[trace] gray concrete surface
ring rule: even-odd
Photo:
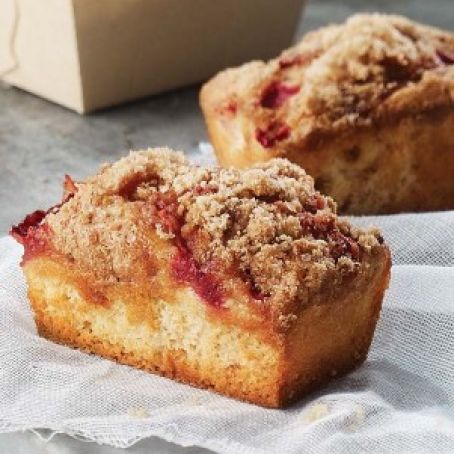
[[[59,199],[61,193],[60,184],[64,174],[68,173],[77,179],[93,172],[100,163],[116,159],[128,150],[149,146],[166,145],[178,149],[189,150],[194,149],[199,141],[207,139],[197,100],[197,88],[190,88],[141,101],[83,117],[14,88],[0,87],[0,235],[6,234],[11,224],[18,221],[27,213],[37,208],[49,206]],[[307,8],[305,17],[298,30],[298,35],[328,22],[339,21],[356,11],[378,11],[404,14],[415,19],[452,30],[454,26],[454,0],[347,0],[342,2],[335,0],[311,0]],[[94,453],[115,454],[118,450],[80,442],[60,434],[48,444],[41,441],[33,434],[18,434],[0,435],[0,454],[41,452],[66,453]],[[166,453],[184,453],[207,452],[195,448],[184,449],[155,439],[141,443],[128,451],[138,454],[147,452]]]

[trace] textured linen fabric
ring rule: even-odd
[[[265,409],[197,389],[55,344],[37,335],[26,295],[26,287],[19,265],[23,249],[10,238],[0,238],[0,432],[44,428],[119,447],[127,447],[148,436],[157,436],[184,446],[196,445],[224,453],[346,453],[454,453],[454,212],[433,213],[354,218],[355,224],[380,226],[393,253],[392,278],[368,360],[355,371],[313,394],[286,410]],[[201,155],[205,161],[210,150],[205,146]]]

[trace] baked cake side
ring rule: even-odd
[[[13,236],[24,245],[23,267],[27,280],[29,295],[39,333],[52,340],[224,394],[269,407],[281,407],[335,376],[359,365],[366,357],[389,278],[390,258],[388,249],[377,231],[355,229],[335,215],[335,202],[314,190],[312,179],[299,167],[284,160],[277,160],[243,171],[231,169],[207,169],[191,165],[181,155],[164,148],[133,153],[112,165],[104,166],[98,174],[76,184],[67,177],[63,202],[47,212],[35,212],[12,230]]]
[[[419,24],[398,16],[361,14],[353,16],[343,24],[328,26],[308,34],[296,45],[269,62],[256,61],[218,74],[202,88],[200,98],[210,137],[220,163],[225,166],[245,167],[276,157],[285,157],[300,165],[315,178],[317,189],[332,196],[338,204],[341,213],[363,214],[446,209],[454,208],[454,137],[451,132],[454,127],[454,34]]]

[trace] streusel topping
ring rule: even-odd
[[[313,180],[300,167],[280,158],[246,170],[204,168],[189,164],[182,154],[165,149],[151,149],[132,153],[112,165],[105,165],[97,175],[75,185],[76,191],[56,213],[49,213],[45,220],[53,232],[52,242],[55,248],[87,270],[99,281],[121,281],[146,278],[146,272],[156,273],[156,252],[149,235],[152,231],[193,257],[194,262],[202,271],[209,266],[219,276],[226,272],[239,273],[261,300],[278,302],[303,301],[310,291],[318,289],[329,281],[330,285],[358,272],[365,257],[381,247],[379,232],[353,229],[348,223],[337,218],[333,201],[314,190]]]
[[[403,17],[374,14],[359,14],[351,17],[344,24],[327,26],[308,34],[295,46],[287,50],[279,57],[267,63],[255,62],[221,73],[219,77],[224,79],[226,91],[218,94],[220,106],[235,104],[235,112],[225,111],[229,115],[239,114],[253,119],[257,129],[251,132],[263,147],[270,148],[301,140],[318,130],[338,130],[349,125],[369,124],[374,118],[391,115],[385,101],[400,91],[410,90],[407,96],[418,98],[419,94],[415,87],[419,82],[428,87],[435,82],[447,89],[440,89],[440,97],[449,105],[454,105],[454,34],[416,23]],[[411,102],[397,103],[391,110],[408,110],[414,107]],[[426,99],[421,104],[420,109],[430,108],[431,103],[440,103],[441,99]]]

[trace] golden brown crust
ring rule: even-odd
[[[375,259],[368,269],[368,275],[363,282],[350,283],[337,293],[324,295],[330,301],[337,301],[332,305],[309,306],[300,316],[295,326],[286,339],[284,359],[286,365],[281,393],[282,403],[289,403],[333,378],[340,376],[356,367],[366,359],[380,312],[384,293],[388,286],[391,262],[388,254]]]
[[[348,149],[364,145],[357,140],[357,135],[367,134],[379,144],[381,134],[389,132],[394,135],[393,147],[411,146],[412,142],[404,133],[401,138],[390,131],[402,122],[435,116],[454,114],[454,34],[418,24],[401,17],[374,14],[353,16],[345,24],[329,26],[306,35],[301,42],[270,62],[254,62],[220,73],[202,88],[200,99],[210,136],[221,164],[228,166],[244,167],[279,156],[286,157],[302,166],[313,176],[325,178],[324,173],[345,149],[344,142],[348,139],[352,142]],[[365,197],[359,206],[351,205],[349,209],[343,210],[348,198],[355,197],[356,184],[345,198],[335,190],[329,192],[340,205],[342,212],[359,213],[403,211],[414,202],[390,205]],[[431,204],[421,204],[420,209],[450,208],[454,206],[453,189],[451,184],[451,192],[444,197],[444,203],[438,200]],[[437,136],[429,126],[425,132],[434,134],[427,153],[436,157],[437,150],[446,144],[446,140],[437,142]],[[353,170],[349,174],[337,176],[335,187],[344,180],[363,179],[368,177]],[[403,198],[415,199],[413,187],[404,190]],[[316,157],[327,147],[333,152],[327,159]],[[450,154],[454,149],[454,138],[448,144]],[[396,165],[405,167],[406,155]],[[389,191],[400,191],[398,181]],[[441,175],[445,181],[451,173],[447,171]],[[413,142],[415,151],[421,145]],[[386,156],[387,148],[379,150]],[[419,174],[411,178],[418,181]]]
[[[253,323],[246,327],[231,323],[218,311],[210,314],[209,308],[189,290],[183,289],[169,293],[169,298],[154,294],[142,288],[112,286],[107,292],[109,301],[107,306],[100,306],[95,296],[85,289],[90,281],[79,275],[76,267],[56,257],[41,257],[26,262],[24,269],[27,278],[29,299],[32,305],[39,334],[53,341],[81,349],[132,366],[203,388],[210,389],[261,405],[274,407],[279,405],[279,382],[281,362],[280,357],[281,345],[268,337],[261,327]]]
[[[39,333],[51,340],[103,356],[107,358],[203,388],[212,389],[223,394],[264,406],[276,408],[285,406],[335,377],[347,372],[363,362],[367,355],[389,276],[389,255],[375,258],[362,282],[352,282],[333,294],[325,293],[325,304],[313,305],[303,310],[295,325],[285,338],[278,339],[268,335],[258,323],[252,325],[228,324],[217,311],[207,318],[206,312],[209,308],[190,291],[182,290],[176,300],[162,300],[141,290],[111,287],[108,306],[101,306],[84,287],[88,282],[76,275],[78,271],[73,264],[63,263],[56,257],[37,257],[27,262],[24,267],[29,289],[29,295]]]

